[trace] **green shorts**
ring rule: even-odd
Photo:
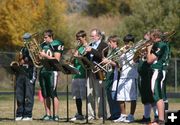
[[[53,97],[51,98],[56,97],[57,97],[57,89],[56,91],[58,80],[58,72],[56,71],[42,71],[41,73],[40,71],[39,80],[42,93],[42,95],[44,98],[49,97]]]
[[[163,81],[162,83],[163,77],[163,75],[162,70],[154,69],[153,68],[151,75],[151,88],[153,95],[153,97],[155,101],[156,102],[161,99],[163,98],[162,95],[162,89]]]

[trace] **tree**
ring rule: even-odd
[[[118,0],[88,0],[87,10],[86,12],[88,15],[96,17],[110,13],[114,13],[114,14],[118,12],[118,6],[117,8],[118,3],[117,5],[118,1],[117,3]]]
[[[123,36],[128,33],[130,33],[136,36],[136,41],[137,41],[143,38],[144,33],[154,28],[158,28],[164,31],[173,31],[171,30],[179,31],[180,29],[180,4],[179,0],[171,0],[173,1],[167,0],[143,0],[143,2],[140,0],[134,0],[136,1],[131,1],[131,5],[132,15],[124,17],[124,19],[123,20],[115,31],[116,34],[121,34],[119,35]],[[180,53],[178,53],[178,49],[180,46],[178,43],[179,37],[180,39],[180,35],[178,32],[173,36],[174,40],[173,38],[172,46],[173,56],[179,56],[180,58]]]
[[[0,21],[1,19],[0,26],[0,37],[1,43],[0,45],[4,47],[3,49],[6,50],[11,50],[18,46],[22,46],[23,44],[22,39],[22,35],[26,32],[34,33],[37,32],[42,33],[44,30],[49,28],[54,30],[57,35],[55,35],[63,41],[65,40],[66,30],[66,26],[67,26],[64,14],[66,11],[66,3],[62,0],[24,0],[26,1],[20,0],[9,0],[7,1],[0,1],[1,8],[0,9]],[[14,45],[14,48],[10,47]]]

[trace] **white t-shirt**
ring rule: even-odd
[[[132,50],[130,50],[130,51],[126,53],[121,55],[120,60],[120,66],[122,66],[122,69],[120,74],[120,78],[138,78],[137,65],[137,63],[134,63],[134,61],[132,59],[134,55],[134,51]]]

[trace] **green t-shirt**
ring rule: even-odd
[[[167,44],[166,46],[165,42],[161,41],[156,43],[155,43],[152,48],[151,53],[153,53],[158,59],[156,61],[155,60],[151,66],[152,69],[157,69],[162,70],[163,68],[163,64],[165,63],[167,55],[167,50],[168,52],[167,48]]]
[[[54,54],[57,53],[61,53],[62,54],[64,49],[64,45],[63,42],[62,42],[58,40],[54,40],[50,43],[43,42],[41,45],[42,51],[43,51],[47,54],[52,57],[54,57]],[[43,66],[42,70],[46,70]]]
[[[74,65],[74,66],[78,71],[79,69],[80,74],[77,74],[73,75],[73,79],[82,78],[86,78],[85,70],[81,63],[78,63],[80,62],[76,59],[74,59],[74,63],[73,61]],[[85,47],[84,46],[80,46],[78,49],[78,52],[80,55],[83,54]]]
[[[114,79],[114,67],[112,68],[113,70],[112,71],[108,71],[106,74],[105,86],[106,90],[111,90],[111,87],[113,83]],[[119,58],[117,55],[119,53],[117,53],[119,50],[119,48],[116,48],[114,49],[108,53],[108,54],[107,58],[111,56],[113,57],[117,57],[115,58],[114,58],[111,60],[118,60],[116,58]]]

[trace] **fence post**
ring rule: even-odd
[[[175,93],[177,93],[177,58],[175,58],[174,62],[175,60]]]

